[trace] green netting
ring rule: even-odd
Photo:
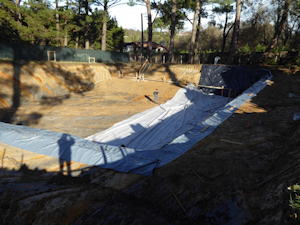
[[[63,61],[87,62],[95,60],[95,62],[113,63],[120,62],[129,62],[129,57],[128,53],[113,52],[96,50],[82,49],[66,48],[47,46],[43,46],[23,44],[0,43],[0,58],[10,59],[15,60],[38,61],[46,61],[50,60]]]

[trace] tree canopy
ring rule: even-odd
[[[0,0],[0,28],[1,32],[0,41],[19,41],[28,42],[34,44],[43,44],[47,45],[86,48],[101,49],[103,36],[103,19],[106,15],[103,9],[97,9],[95,1],[85,0],[72,1],[72,0],[61,1],[59,5],[54,6],[53,2],[42,0],[23,0],[20,5],[11,0]],[[108,16],[107,25],[107,39],[105,42],[109,50],[113,50],[117,51],[122,50],[124,32],[122,28],[118,26],[117,22],[115,19]]]

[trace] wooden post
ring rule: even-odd
[[[139,76],[137,71],[136,73],[136,81],[140,80],[139,79]]]
[[[224,95],[224,87],[222,85],[221,94],[222,98]]]
[[[4,164],[4,159],[6,151],[6,150],[4,147],[3,153],[1,157],[1,168],[3,168]]]
[[[21,159],[20,168],[23,164],[24,158],[24,154],[21,154]]]
[[[231,89],[229,89],[228,96],[230,99],[231,95]]]

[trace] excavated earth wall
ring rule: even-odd
[[[93,89],[94,85],[104,80],[111,79],[111,75],[106,66],[102,64],[68,63],[60,63],[48,62],[44,63],[30,62],[19,62],[15,63],[9,62],[0,62],[0,83],[1,87],[0,92],[0,108],[6,108],[13,104],[14,98],[19,98],[20,102],[44,99],[51,97],[65,96],[71,92],[79,93]]]
[[[0,82],[1,86],[0,93],[0,109],[9,107],[13,104],[12,100],[15,91],[19,92],[19,98],[23,101],[38,100],[49,97],[59,97],[67,95],[71,92],[80,93],[91,90],[97,84],[102,81],[111,79],[111,76],[117,77],[134,78],[141,65],[137,63],[111,65],[80,63],[62,63],[48,62],[44,63],[30,62],[20,62],[16,63],[8,62],[0,62]],[[181,65],[153,64],[145,73],[145,78],[157,81],[170,82],[177,82],[181,84],[193,83],[198,84],[200,77],[200,73],[201,65]]]
[[[179,65],[165,64],[151,64],[144,74],[146,80],[147,79],[164,82],[172,82],[181,84],[186,85],[184,84],[192,83],[198,85],[200,79],[200,75],[201,65],[197,65],[183,64]],[[141,63],[130,63],[126,64],[119,64],[109,65],[109,69],[112,75],[115,76],[128,78],[131,77],[135,77],[137,72],[141,66]]]

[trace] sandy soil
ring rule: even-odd
[[[16,116],[16,123],[28,125],[37,128],[47,129],[53,131],[69,133],[78,136],[85,137],[110,127],[115,123],[125,119],[132,115],[150,108],[157,105],[144,96],[153,97],[153,90],[159,89],[159,103],[165,102],[173,97],[179,87],[175,85],[159,82],[151,82],[149,81],[139,82],[129,79],[121,79],[113,77],[111,80],[102,81],[95,86],[93,90],[80,94],[72,94],[65,99],[55,99],[44,102],[36,101],[25,104],[18,109]]]
[[[154,89],[159,89],[159,103],[163,103],[172,98],[179,88],[178,84],[171,84],[167,81],[177,81],[184,84],[190,82],[199,83],[199,66],[187,65],[153,65],[146,77],[157,82],[149,81],[138,82],[133,78],[140,65],[134,64],[111,65],[79,63],[42,63],[33,62],[14,64],[3,61],[0,65],[0,83],[6,88],[0,89],[0,98],[5,104],[0,106],[0,119],[9,118],[7,122],[76,135],[82,137],[86,137],[100,131],[108,128],[115,123],[123,120],[135,114],[157,105],[151,100]],[[0,143],[0,158],[3,157],[1,164],[10,169],[17,169],[24,163],[31,169],[45,169],[52,172],[60,170],[58,162],[55,158],[48,157],[11,147]],[[89,166],[72,161],[71,170]],[[12,96],[16,96],[16,102],[20,101],[20,106],[14,108],[9,106],[15,101]],[[122,78],[118,77],[120,71],[122,71]],[[79,174],[75,172],[71,175]]]
[[[0,93],[0,121],[73,134],[78,136],[85,137],[107,128],[117,122],[127,118],[134,114],[155,106],[151,99],[155,89],[159,90],[160,104],[173,97],[180,85],[191,83],[198,84],[200,77],[200,65],[182,65],[152,64],[144,75],[147,80],[143,82],[135,82],[134,78],[141,65],[136,63],[111,65],[61,62],[22,62],[18,63],[6,62],[0,62],[0,82],[1,86]]]

